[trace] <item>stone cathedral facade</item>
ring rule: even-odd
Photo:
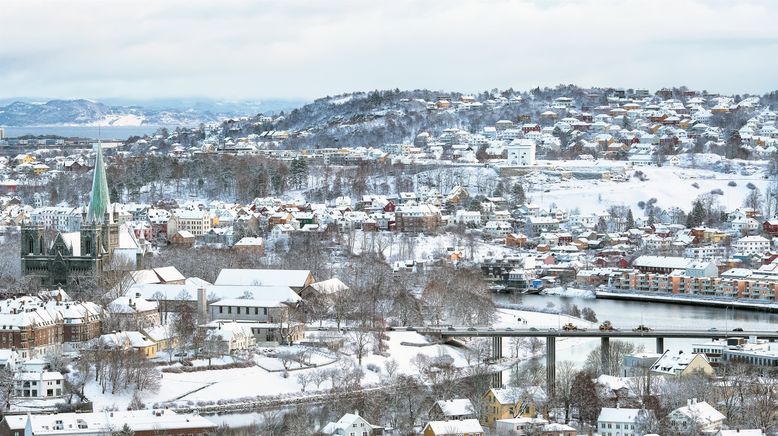
[[[73,289],[81,283],[94,282],[110,264],[112,252],[119,244],[119,227],[114,222],[110,206],[110,201],[103,155],[102,146],[98,143],[96,147],[97,154],[89,205],[80,230],[77,235],[58,233],[51,242],[46,240],[44,228],[38,225],[23,224],[21,228],[21,265],[22,275],[32,279],[34,284],[44,287],[61,287],[65,289]]]

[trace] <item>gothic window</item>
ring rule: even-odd
[[[85,240],[85,253],[82,254],[88,255],[92,253],[92,250],[91,239],[87,237]]]
[[[40,236],[39,239],[39,252],[40,254],[44,254],[43,251],[44,247],[44,243],[43,236]]]
[[[28,240],[29,249],[28,252],[30,254],[34,254],[34,241],[32,237],[29,237]]]

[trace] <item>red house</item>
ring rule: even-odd
[[[770,219],[772,220],[768,220],[763,223],[763,231],[771,235],[778,235],[778,219]]]

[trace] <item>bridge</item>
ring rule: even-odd
[[[627,330],[574,329],[569,330],[550,328],[525,328],[461,327],[445,326],[441,327],[431,326],[415,327],[411,326],[404,329],[421,334],[439,338],[443,341],[455,338],[468,337],[483,337],[492,338],[492,358],[496,360],[502,358],[502,339],[508,337],[546,337],[546,382],[547,392],[552,395],[555,384],[555,373],[556,369],[555,344],[557,338],[601,338],[601,361],[604,367],[609,366],[610,338],[656,338],[656,353],[664,353],[664,338],[703,339],[718,339],[752,337],[773,341],[778,340],[778,331],[735,330],[731,331],[720,330],[713,328],[705,330],[683,329],[660,329],[656,330],[647,328]],[[502,386],[501,373],[497,373],[493,379],[493,385]]]

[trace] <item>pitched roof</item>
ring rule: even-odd
[[[464,420],[434,421],[428,422],[424,429],[429,428],[437,435],[448,435],[482,433],[483,429],[481,425],[477,419],[466,419]]]
[[[453,399],[449,400],[439,400],[434,404],[437,405],[445,416],[454,416],[469,415],[473,414],[475,410],[472,403],[469,399]]]
[[[635,422],[638,418],[642,409],[624,408],[602,408],[597,422]]]
[[[241,286],[276,286],[303,287],[311,274],[309,270],[291,270],[269,269],[222,269],[214,283],[216,285]]]

